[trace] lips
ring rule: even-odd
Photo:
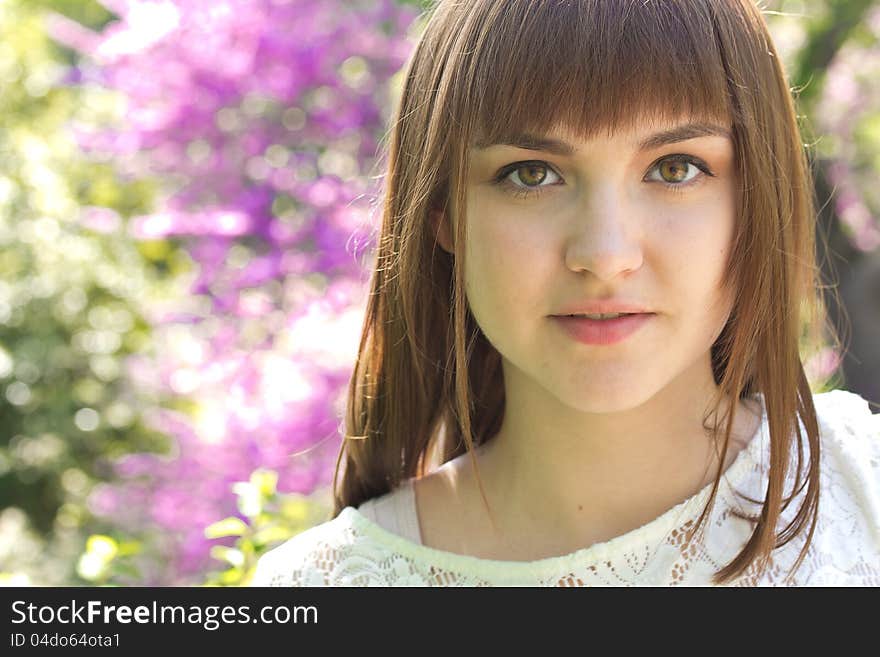
[[[632,313],[613,319],[592,319],[579,317],[561,316],[552,316],[553,320],[572,338],[581,343],[596,345],[608,345],[617,343],[622,341],[641,329],[657,316],[652,313]]]
[[[628,314],[648,314],[653,312],[652,307],[637,301],[629,301],[621,299],[612,299],[600,300],[586,300],[570,304],[556,312],[553,316],[560,316],[590,314],[624,313]]]
[[[580,314],[565,315],[567,316],[593,319],[600,320],[614,319],[621,316],[625,316],[636,313],[578,313]],[[595,315],[591,317],[587,317],[587,315]]]

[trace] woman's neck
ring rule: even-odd
[[[479,472],[492,514],[487,512],[467,453],[444,465],[438,473],[442,481],[429,488],[446,500],[434,515],[449,513],[446,532],[454,525],[465,529],[444,548],[496,559],[529,560],[562,554],[618,536],[640,527],[691,496],[713,481],[719,462],[714,443],[703,428],[703,415],[714,391],[713,383],[667,390],[637,408],[619,414],[599,415],[570,414],[521,399],[509,400],[500,432],[476,451]],[[737,403],[733,432],[723,465],[725,471],[761,425],[759,407]],[[730,403],[726,399],[718,413],[719,421]],[[718,450],[724,440],[721,424]],[[425,493],[423,507],[431,505]],[[430,526],[422,533],[432,535]]]

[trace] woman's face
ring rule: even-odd
[[[648,400],[679,376],[694,377],[694,384],[705,382],[710,349],[730,314],[732,299],[722,296],[721,278],[730,250],[737,209],[733,145],[726,128],[712,135],[709,122],[682,129],[682,125],[642,125],[633,131],[579,143],[561,131],[521,139],[519,145],[496,145],[472,149],[467,194],[465,286],[470,309],[485,335],[503,357],[505,377],[537,384],[568,406],[590,414],[629,409]],[[557,317],[594,300],[633,302],[653,313],[635,332],[610,345],[579,341],[567,329],[572,322]]]

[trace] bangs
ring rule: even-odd
[[[603,130],[610,136],[613,131],[633,129],[637,124],[675,124],[688,120],[705,120],[730,125],[732,118],[724,59],[715,32],[711,3],[692,0],[510,0],[499,2],[478,0],[460,38],[473,46],[463,48],[463,66],[467,71],[469,93],[459,98],[458,116],[474,117],[471,143],[481,146],[502,142],[522,133],[545,134],[556,126],[564,126],[569,134],[587,141]]]

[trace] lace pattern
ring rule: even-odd
[[[261,557],[252,585],[261,586],[530,586],[711,585],[711,577],[741,550],[753,530],[751,523],[734,515],[734,510],[755,515],[761,507],[745,502],[736,491],[761,500],[766,489],[769,437],[765,415],[757,434],[723,475],[713,508],[700,534],[693,536],[693,528],[709,496],[711,485],[642,527],[612,539],[566,555],[527,562],[496,561],[447,552],[421,545],[385,530],[350,506],[333,519],[303,532]],[[880,586],[880,415],[872,415],[866,401],[853,393],[838,390],[814,395],[822,443],[819,514],[816,530],[806,557],[790,582],[785,579],[803,547],[804,534],[773,552],[769,567],[760,575],[755,564],[730,585]],[[782,513],[782,522],[790,521],[801,500],[800,496]]]

